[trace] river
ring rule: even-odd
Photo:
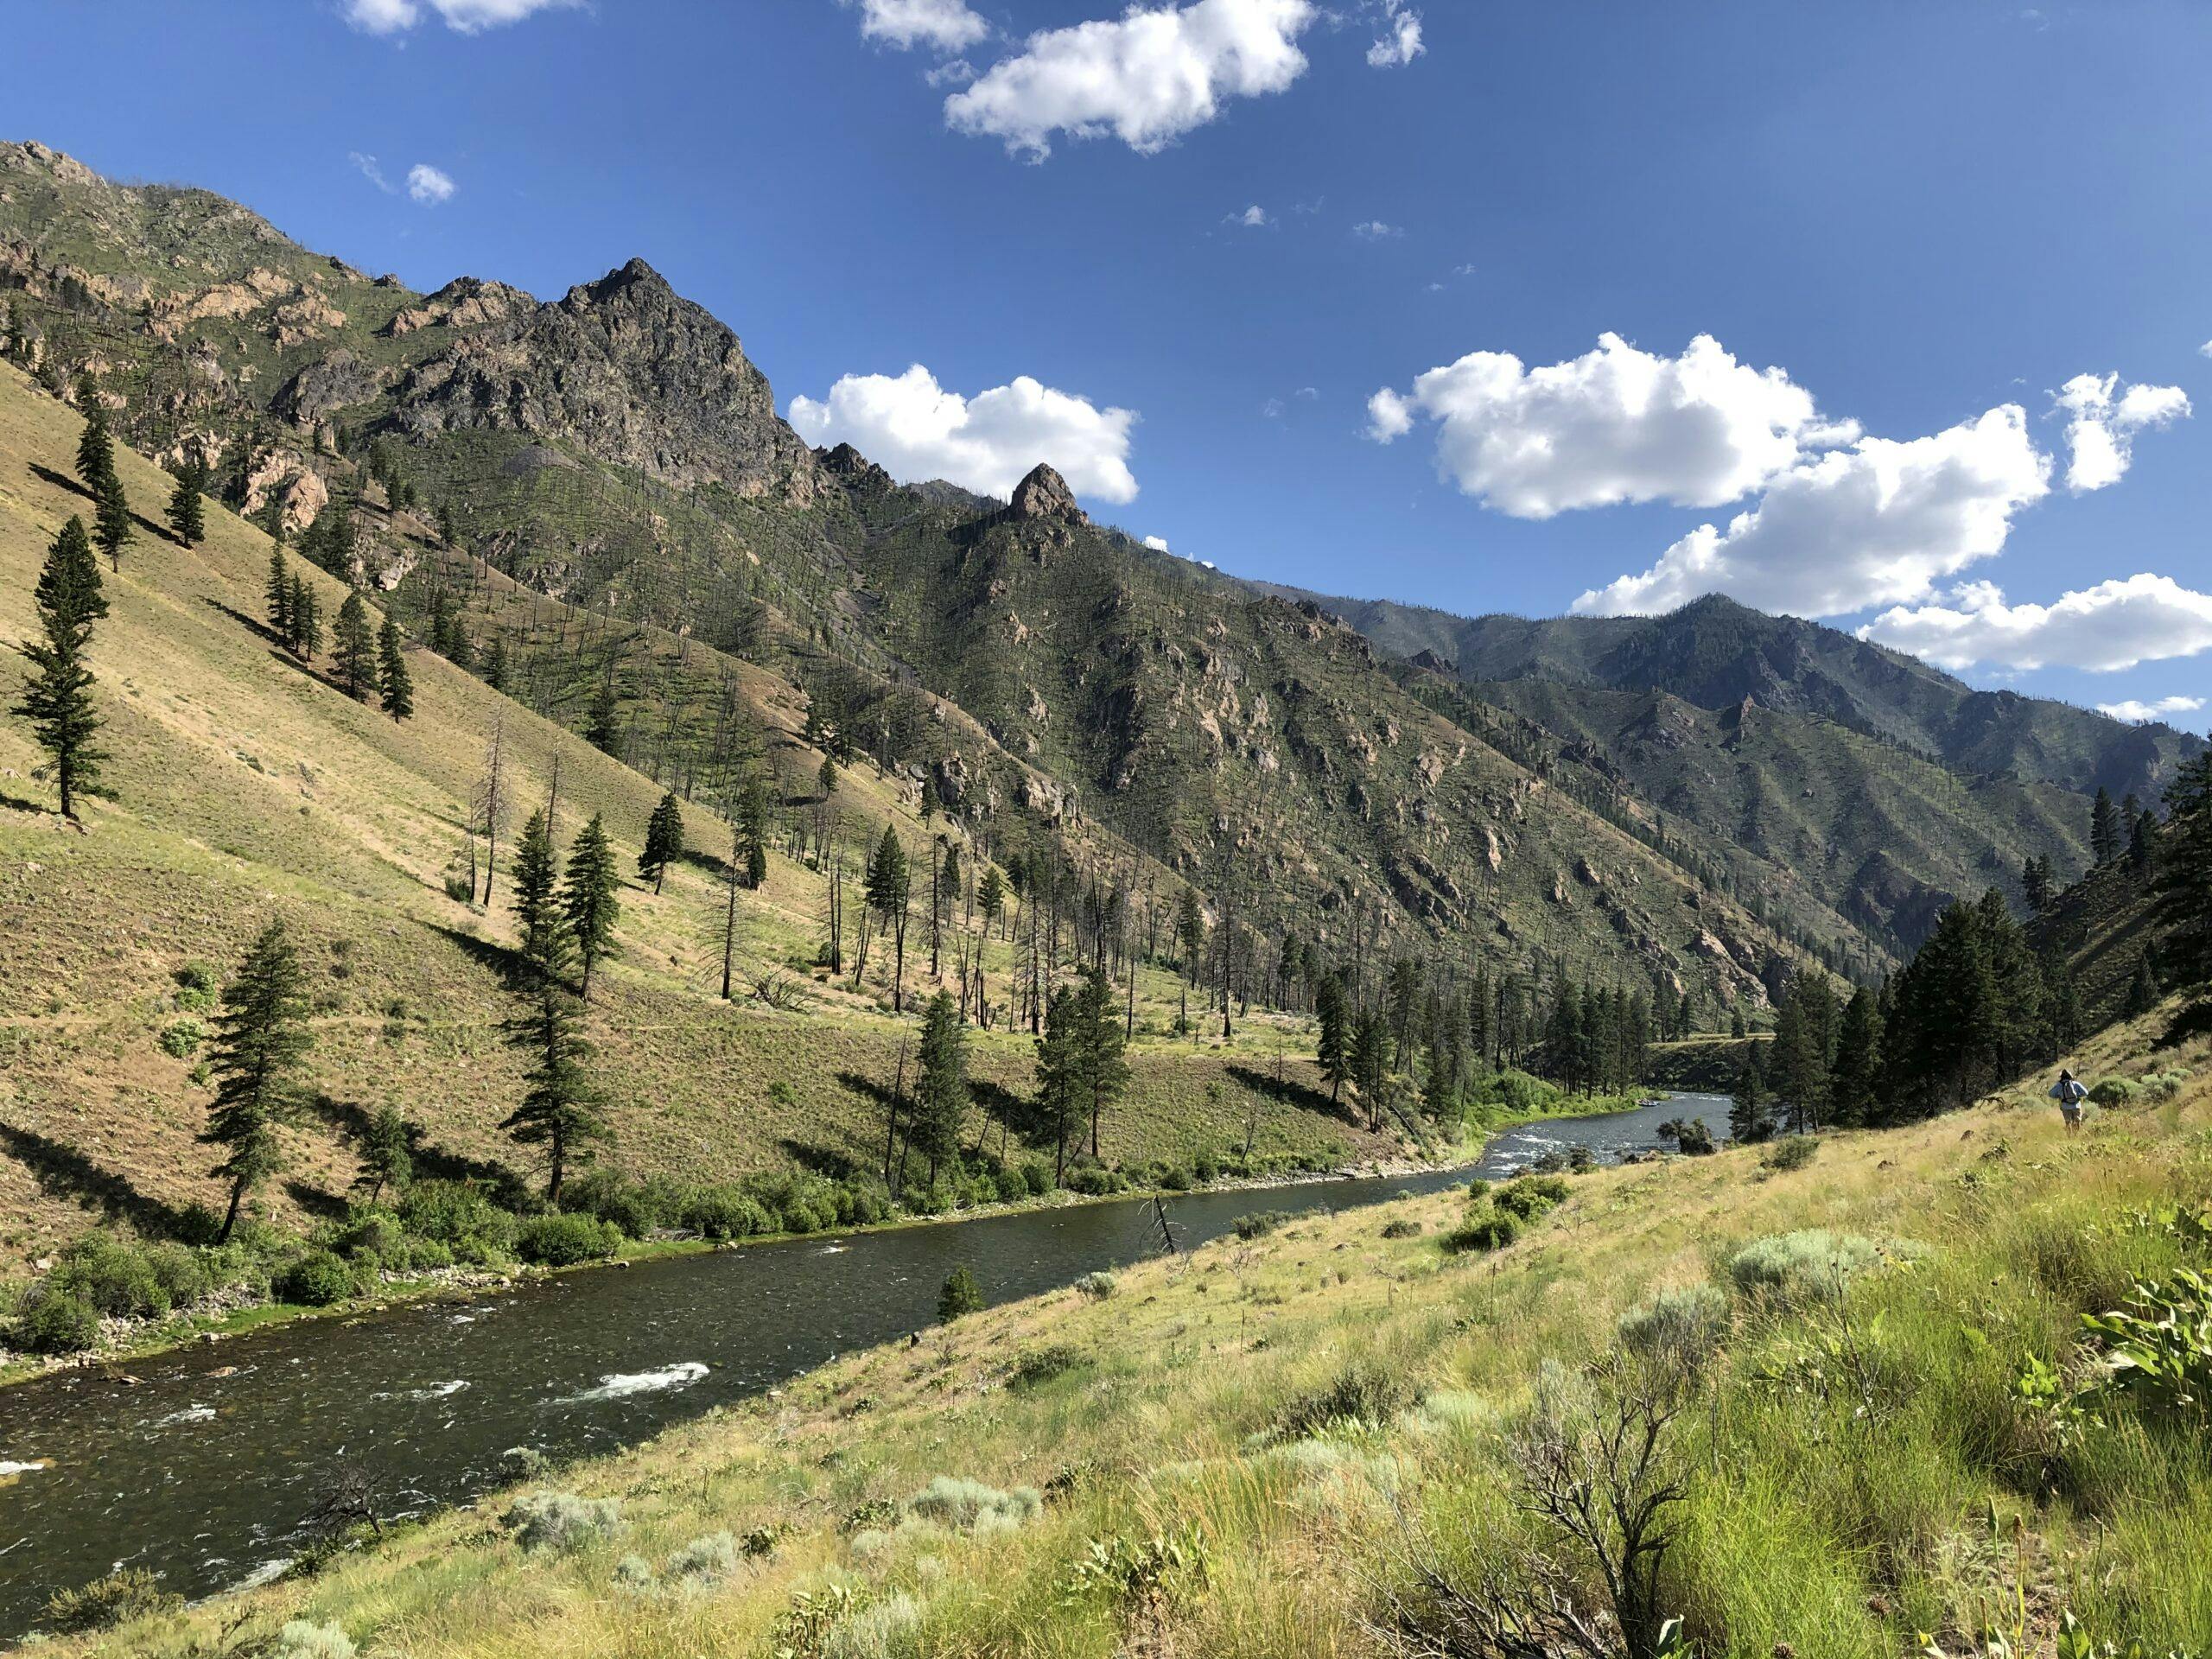
[[[341,1459],[360,1465],[373,1479],[388,1516],[465,1501],[499,1480],[502,1452],[526,1444],[556,1459],[611,1451],[858,1349],[890,1341],[931,1323],[943,1281],[967,1264],[991,1304],[1024,1298],[1158,1252],[1152,1201],[1128,1199],[1047,1208],[925,1225],[797,1239],[533,1280],[478,1300],[415,1302],[351,1319],[297,1321],[130,1363],[131,1385],[99,1369],[66,1370],[0,1391],[0,1468],[45,1463],[0,1484],[0,1643],[32,1629],[47,1596],[128,1565],[152,1567],[169,1588],[200,1596],[275,1570],[299,1547],[302,1523]],[[1476,1168],[1182,1195],[1167,1202],[1179,1243],[1217,1238],[1255,1210],[1356,1207],[1518,1168],[1550,1148],[1586,1145],[1604,1161],[1655,1146],[1656,1124],[1674,1116],[1700,1116],[1726,1139],[1727,1099],[1685,1094],[1630,1112],[1538,1122],[1494,1136]]]

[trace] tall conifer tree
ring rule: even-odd
[[[218,1243],[228,1242],[245,1198],[281,1166],[281,1150],[275,1130],[293,1111],[293,1076],[312,1044],[303,971],[282,925],[272,921],[256,939],[233,982],[225,989],[210,1065],[218,1084],[201,1141],[224,1147],[226,1154],[213,1173],[231,1183],[228,1204]]]
[[[94,623],[108,614],[99,574],[82,520],[73,515],[50,546],[33,597],[41,637],[18,645],[33,669],[15,712],[30,721],[36,743],[51,757],[61,815],[74,821],[78,794],[96,779],[105,753],[93,741],[103,722],[92,706],[89,688],[96,682],[86,660]]]

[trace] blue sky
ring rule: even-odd
[[[120,178],[198,182],[251,204],[302,242],[427,289],[466,272],[552,295],[639,254],[735,328],[810,437],[849,436],[899,470],[950,470],[987,489],[1041,449],[1086,490],[1096,515],[1242,574],[1471,612],[1662,607],[1707,588],[1878,633],[1989,683],[2113,705],[2202,697],[2212,639],[2212,8],[2186,3],[1498,4],[1433,0],[1189,0],[1131,22],[1110,0],[223,0],[34,1],[10,16],[16,61],[100,69],[16,78],[4,124]],[[442,200],[410,191],[416,166],[451,181]],[[2206,705],[2170,717],[2203,730]]]

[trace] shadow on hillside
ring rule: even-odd
[[[28,463],[31,472],[48,485],[73,493],[97,507],[97,500],[90,488],[77,479],[36,462]],[[179,547],[184,545],[166,524],[158,523],[134,511],[130,515],[133,524],[159,541]]]
[[[46,816],[59,816],[57,807],[0,791],[0,807]]]
[[[302,1211],[319,1221],[332,1221],[343,1219],[348,1210],[347,1201],[311,1184],[296,1178],[287,1178],[284,1184],[286,1193]]]
[[[524,960],[519,950],[443,924],[430,923],[430,930],[450,942],[474,962],[499,976],[504,987],[512,990],[521,985]]]
[[[1306,1084],[1287,1078],[1280,1079],[1247,1065],[1232,1063],[1224,1067],[1230,1077],[1244,1088],[1276,1104],[1327,1116],[1356,1128],[1366,1127],[1346,1103],[1332,1101],[1327,1095]]]
[[[727,882],[732,873],[732,865],[726,857],[687,846],[680,855],[681,861],[690,868],[707,873],[718,883]]]
[[[2212,1001],[2203,1001],[2186,1006],[2175,1015],[2158,1044],[2160,1048],[2177,1046],[2197,1036],[2212,1034]]]
[[[804,1170],[833,1180],[843,1181],[874,1171],[874,1165],[865,1165],[845,1151],[815,1143],[804,1142],[790,1137],[779,1138],[779,1149]]]
[[[423,1126],[410,1122],[408,1126],[409,1148],[415,1178],[472,1183],[489,1187],[496,1202],[512,1206],[526,1195],[527,1186],[522,1177],[503,1164],[448,1151],[426,1140]],[[372,1113],[359,1103],[318,1093],[308,1101],[309,1110],[357,1147],[366,1140]]]
[[[268,645],[271,659],[342,696],[352,697],[334,674],[295,655],[265,622],[215,598],[202,594],[200,601],[251,632]],[[325,661],[330,660],[331,625],[325,620]]]
[[[202,595],[202,602],[235,621],[289,658],[289,654],[274,630],[264,621],[211,596]]]
[[[1026,1149],[1047,1148],[1053,1143],[1055,1127],[1038,1098],[1016,1092],[988,1080],[970,1080],[970,1093],[974,1103],[988,1120],[1020,1141]]]
[[[107,1222],[124,1222],[149,1237],[177,1237],[186,1231],[184,1211],[142,1192],[125,1177],[99,1165],[76,1149],[30,1129],[0,1122],[0,1150],[25,1165],[43,1195],[63,1198],[98,1209]]]

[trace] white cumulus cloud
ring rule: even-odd
[[[1143,538],[1142,544],[1150,550],[1165,554],[1172,552],[1169,544],[1166,538],[1156,535],[1149,535]]]
[[[345,0],[344,16],[353,27],[374,35],[392,35],[411,29],[433,14],[455,32],[471,35],[524,20],[537,12],[577,4],[579,0]]]
[[[1372,42],[1365,59],[1370,67],[1382,68],[1407,66],[1425,51],[1421,15],[1401,0],[1383,0],[1382,33]]]
[[[962,133],[1000,137],[1011,153],[1042,162],[1056,133],[1082,139],[1112,135],[1141,153],[1154,153],[1220,117],[1225,101],[1283,92],[1304,73],[1308,62],[1295,41],[1320,15],[1312,0],[1197,0],[1188,6],[1133,4],[1121,17],[1034,33],[1020,53],[998,64],[944,104],[947,124]]]
[[[2212,648],[2212,595],[2194,592],[2163,575],[2139,574],[2064,594],[2052,605],[2010,605],[1995,584],[1967,583],[1950,595],[1950,603],[1889,610],[1859,630],[1859,635],[1911,652],[1948,669],[1990,663],[2031,671],[2056,663],[2096,671],[2120,671],[2145,661],[2189,656]]]
[[[1397,238],[1405,234],[1402,228],[1377,219],[1357,223],[1352,228],[1352,233],[1360,239],[1369,241],[1379,241]]]
[[[410,197],[417,203],[434,206],[448,201],[455,194],[456,186],[451,177],[440,169],[429,164],[418,163],[410,168],[408,175],[407,188]]]
[[[862,37],[880,41],[902,50],[923,45],[941,52],[954,53],[989,37],[991,26],[963,0],[860,0]]]
[[[2112,718],[2132,723],[2139,723],[2161,720],[2170,715],[2196,712],[2205,708],[2204,697],[2177,695],[2151,701],[2127,699],[2114,702],[2097,704],[2098,710]]]
[[[1478,352],[1419,376],[1409,395],[1385,388],[1370,400],[1370,436],[1384,443],[1408,434],[1420,416],[1438,422],[1437,459],[1440,474],[1465,493],[1510,516],[1540,519],[1573,509],[1656,499],[1708,507],[1734,500],[1800,461],[1807,449],[1855,438],[1856,428],[1822,422],[1812,396],[1777,367],[1759,370],[1740,362],[1709,336],[1698,335],[1678,358],[1660,357],[1607,333],[1593,351],[1569,361],[1529,369],[1510,353]]]
[[[1021,478],[1040,462],[1052,466],[1076,493],[1118,505],[1134,500],[1140,488],[1128,466],[1132,430],[1140,417],[1131,410],[1097,407],[1086,398],[1044,386],[1027,375],[969,397],[942,388],[929,370],[917,364],[899,376],[848,375],[836,381],[823,401],[797,397],[788,416],[793,428],[817,448],[847,441],[905,483],[940,478],[979,493],[1007,499]]]
[[[1584,613],[1635,614],[1664,613],[1702,594],[1721,592],[1754,607],[1815,618],[1920,600],[1937,580],[2002,550],[2016,512],[2047,494],[2050,461],[2031,442],[2024,410],[2009,404],[1935,435],[1906,442],[1861,437],[1853,447],[1806,460],[1770,480],[1758,504],[1735,517],[1724,532],[1708,523],[1671,545],[1649,570],[1582,594],[1573,608]]]
[[[2139,431],[2158,429],[2192,414],[2190,400],[2179,387],[2135,384],[2120,391],[2118,374],[2082,374],[2069,378],[2056,395],[2056,404],[2068,415],[2067,437],[2071,454],[2066,482],[2076,494],[2102,488],[2118,481],[2132,463],[2133,438]]]
[[[1263,208],[1255,204],[1240,212],[1229,214],[1224,222],[1247,228],[1265,227],[1274,222]]]

